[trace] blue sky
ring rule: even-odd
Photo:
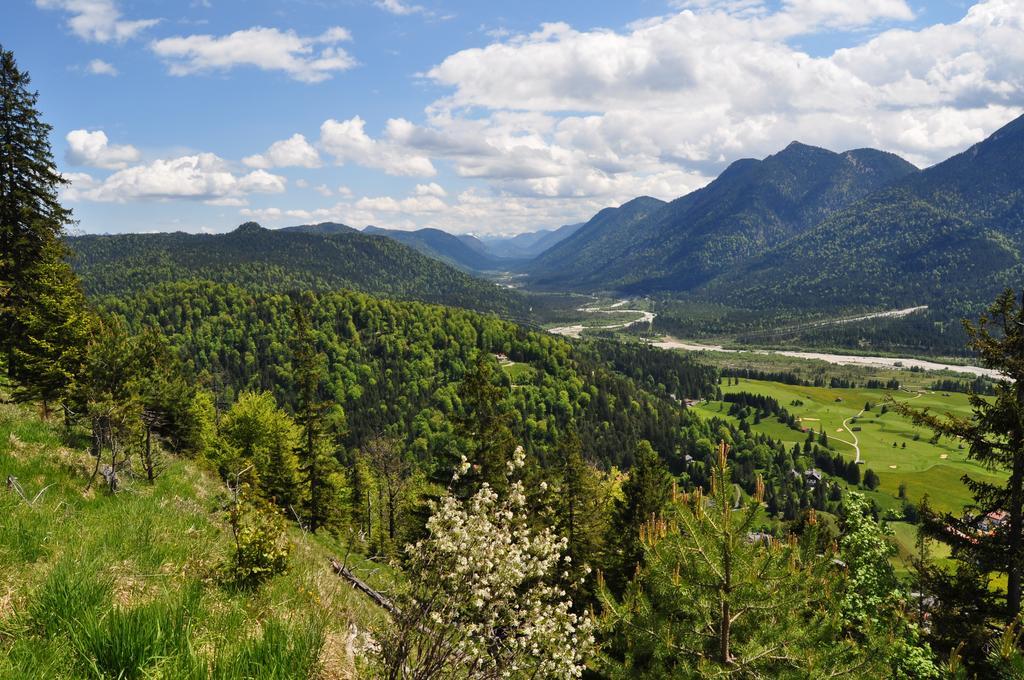
[[[251,218],[271,227],[328,220],[401,228],[435,226],[457,232],[514,233],[575,221],[644,193],[669,200],[701,186],[736,158],[767,156],[794,139],[839,150],[867,145],[891,150],[922,166],[937,162],[989,134],[1024,110],[1024,0],[908,2],[904,0],[691,0],[620,2],[457,2],[453,0],[252,0],[6,0],[0,41],[32,75],[61,169],[73,184],[64,194],[83,232],[183,230],[224,232]]]

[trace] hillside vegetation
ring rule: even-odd
[[[521,318],[527,317],[529,305],[524,296],[473,277],[390,239],[370,236],[343,228],[321,233],[264,229],[254,223],[246,223],[228,234],[206,235],[175,233],[75,237],[67,240],[74,253],[72,262],[88,294],[122,294],[140,290],[152,284],[198,278],[237,284],[256,291],[327,290],[345,288],[382,295],[454,305]]]
[[[231,554],[231,535],[226,515],[232,498],[220,480],[195,461],[172,460],[154,485],[130,480],[117,496],[98,488],[85,491],[93,460],[87,451],[65,444],[57,424],[39,420],[29,409],[0,406],[0,477],[9,481],[0,498],[0,678],[166,677],[181,678],[350,678],[361,637],[382,613],[329,570],[328,557],[345,553],[329,535],[312,536],[291,528],[286,536],[294,548],[289,571],[270,580],[258,594],[232,586],[223,576]]]

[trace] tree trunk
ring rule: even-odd
[[[1014,620],[1020,611],[1022,594],[1022,553],[1022,505],[1024,505],[1024,461],[1024,452],[1017,452],[1015,456],[1010,482],[1011,501],[1010,506],[1010,553],[1007,568],[1008,583],[1007,588],[1007,616],[1009,620]]]
[[[86,493],[90,490],[99,471],[101,454],[100,436],[97,421],[94,417],[92,421],[92,430],[91,453],[95,459],[95,465],[86,488]]]
[[[151,426],[147,425],[146,430],[145,453],[145,466],[148,480],[151,485],[154,481],[154,468],[152,454],[152,445],[151,440],[152,430]]]

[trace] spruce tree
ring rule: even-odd
[[[501,493],[507,488],[507,466],[517,446],[510,427],[510,414],[505,410],[504,403],[508,395],[507,389],[498,383],[498,377],[495,373],[496,363],[486,354],[481,352],[459,386],[458,396],[462,406],[462,414],[456,421],[456,431],[460,438],[470,468],[455,483],[452,490],[461,498],[469,498],[484,481]],[[438,470],[438,481],[447,482],[456,463],[450,460],[451,465],[446,470]]]
[[[556,530],[567,539],[566,552],[574,568],[593,563],[601,548],[606,530],[606,503],[598,472],[584,459],[580,440],[575,428],[571,428],[559,442],[556,463],[557,488]]]
[[[1024,305],[1018,304],[1014,292],[1008,289],[1001,294],[977,323],[964,322],[970,346],[978,355],[984,366],[999,371],[1003,378],[994,383],[994,398],[987,399],[973,392],[969,397],[973,415],[969,418],[952,415],[938,416],[927,411],[914,409],[904,402],[894,402],[894,410],[911,417],[916,424],[930,427],[936,435],[962,439],[968,446],[968,457],[987,469],[1005,473],[1005,483],[980,480],[964,474],[963,480],[975,500],[961,516],[928,514],[924,521],[936,538],[951,545],[954,555],[961,563],[979,566],[983,571],[1003,573],[1008,578],[1003,615],[1008,622],[1020,614],[1024,573]],[[1004,517],[999,522],[991,517]]]
[[[65,248],[60,239],[72,215],[58,201],[58,189],[67,183],[55,167],[49,142],[50,126],[42,121],[37,106],[38,94],[30,90],[30,76],[18,68],[13,53],[0,47],[0,354],[6,362],[7,373],[19,389],[14,393],[17,399],[54,399],[66,390],[75,364],[81,357],[71,355],[82,351],[84,337],[75,329],[82,312],[80,292],[65,260]]]
[[[639,565],[643,557],[643,552],[639,537],[640,527],[651,518],[661,514],[669,500],[672,489],[672,478],[666,466],[647,440],[641,440],[635,447],[632,465],[629,470],[629,476],[622,486],[623,497],[616,501],[608,541],[609,553],[606,559],[607,577],[613,587],[620,587]]]
[[[326,437],[325,413],[333,405],[322,397],[322,384],[326,375],[325,359],[317,349],[315,336],[308,310],[313,308],[316,301],[312,294],[306,293],[292,309],[294,328],[292,340],[292,370],[297,392],[296,420],[302,430],[299,454],[307,485],[306,506],[306,518],[309,530],[314,532],[332,523],[337,514],[339,489],[337,482],[340,466],[332,455]]]

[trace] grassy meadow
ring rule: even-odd
[[[722,393],[748,392],[772,397],[801,421],[803,427],[826,433],[832,446],[851,460],[856,456],[855,443],[859,446],[863,472],[870,468],[878,474],[881,483],[877,491],[868,494],[884,509],[899,507],[899,485],[905,485],[906,499],[915,504],[927,493],[931,505],[938,510],[956,512],[972,499],[960,478],[966,473],[977,479],[992,479],[991,473],[967,458],[966,451],[958,442],[943,438],[933,443],[931,431],[913,425],[910,421],[891,410],[881,413],[887,397],[938,413],[969,415],[970,409],[966,394],[938,392],[921,389],[898,391],[859,388],[849,389],[798,386],[766,381],[739,379],[738,386],[733,379],[722,379]],[[790,428],[773,417],[769,417],[751,428],[785,442],[789,446],[803,442],[807,435]],[[893,523],[900,561],[905,562],[913,548],[916,528],[902,523]],[[696,405],[696,411],[706,416],[728,417],[729,403],[711,401]],[[869,402],[872,410],[860,413]]]
[[[314,537],[291,529],[291,568],[253,593],[227,585],[220,572],[230,553],[231,536],[221,510],[228,499],[221,481],[192,461],[172,460],[153,486],[139,479],[114,496],[101,486],[84,492],[91,467],[87,452],[62,444],[57,428],[14,406],[0,406],[0,479],[17,478],[30,501],[42,491],[35,503],[26,502],[11,488],[0,488],[0,677],[5,678],[347,678],[352,673],[355,648],[380,612],[329,570],[328,557],[345,553],[331,538]]]

